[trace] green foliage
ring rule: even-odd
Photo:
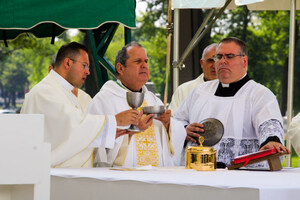
[[[166,56],[167,42],[165,36],[160,33],[162,32],[158,32],[155,36],[156,37],[151,37],[149,41],[141,41],[141,43],[147,51],[147,52],[149,59],[150,79],[154,84],[155,90],[158,94],[159,92],[162,98],[164,95],[165,83],[166,75]]]
[[[119,26],[105,54],[105,56],[110,63],[114,66],[115,61],[116,57],[117,54],[120,49],[125,45],[124,36],[124,28],[123,26]]]
[[[11,92],[15,92],[22,93],[24,90],[24,83],[25,85],[29,82],[27,80],[28,72],[28,68],[24,67],[21,63],[22,62],[17,62],[17,64],[15,64],[17,59],[20,59],[20,58],[16,56],[16,58],[14,59],[10,57],[7,59],[5,67],[3,69],[1,76],[1,82],[6,91]],[[18,53],[19,52],[14,52],[14,55],[17,55]]]
[[[292,146],[290,157],[291,155],[291,167],[299,167],[299,157],[295,151],[293,147]],[[284,168],[286,165],[286,156],[282,165]]]
[[[146,11],[141,18],[137,18],[137,23],[139,27],[136,31],[135,36],[141,40],[147,40],[155,36],[158,31],[163,31],[166,33],[167,18],[168,4],[168,0],[141,0],[141,2],[146,2],[147,6]]]
[[[146,50],[149,58],[150,79],[154,84],[155,91],[160,94],[162,101],[164,95],[166,76],[166,64],[167,42],[167,30],[166,28],[167,22],[168,0],[144,0],[141,2],[146,2],[147,4],[146,12],[139,18],[137,18],[138,29],[133,31],[133,39],[141,43]],[[171,93],[167,96],[170,97]],[[169,92],[171,89],[169,86]],[[169,78],[170,82],[172,80]]]

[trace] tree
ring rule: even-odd
[[[146,12],[141,15],[143,16],[137,19],[138,29],[133,32],[133,40],[139,41],[143,45],[147,52],[149,58],[150,78],[149,80],[153,82],[154,84],[155,91],[161,95],[161,100],[164,95],[164,92],[166,76],[166,62],[167,40],[167,21],[168,1],[164,0],[144,0],[147,4]],[[171,95],[170,93],[171,91],[169,86],[169,98]]]
[[[166,35],[167,18],[168,4],[168,0],[141,0],[141,2],[145,2],[147,3],[146,12],[142,14],[142,18],[137,18],[138,29],[134,32],[134,37],[135,39],[139,38],[139,40],[143,40],[141,41],[147,40],[153,37],[159,32],[163,33]]]
[[[16,40],[9,41],[8,46],[10,47],[5,47],[2,43],[0,46],[0,70],[0,89],[2,92],[2,96],[5,101],[5,107],[16,107],[15,102],[17,93],[18,94],[24,97],[24,91],[32,87],[48,74],[48,66],[50,65],[52,56],[56,53],[60,46],[72,40],[82,41],[83,36],[79,34],[73,37],[69,36],[69,34],[64,34],[56,39],[56,41],[53,46],[50,44],[51,38],[37,38],[31,34],[22,34]]]
[[[166,64],[166,55],[167,43],[165,34],[162,35],[162,32],[158,31],[155,36],[151,37],[149,41],[142,41],[141,43],[147,51],[147,52],[149,59],[150,79],[150,81],[154,82],[155,90],[162,98],[164,95],[165,84]]]
[[[5,94],[5,108],[9,108],[11,102],[12,107],[16,109],[16,99],[18,94],[24,95],[24,88],[28,83],[27,77],[28,75],[28,70],[20,63],[22,62],[17,62],[17,64],[11,62],[12,59],[9,59],[10,61],[6,62],[5,68],[2,75],[2,82]]]

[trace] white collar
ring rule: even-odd
[[[229,87],[230,84],[221,83],[223,88],[228,87]]]
[[[72,91],[74,87],[75,86],[73,86],[65,79],[59,74],[55,71],[53,70],[51,70],[50,73],[51,74],[55,76],[58,80],[62,87],[66,89],[67,91],[72,93],[73,95]]]

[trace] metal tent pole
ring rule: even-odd
[[[183,54],[174,67],[181,69],[183,66],[183,62],[184,62],[186,58],[190,53],[196,46],[208,31],[209,30],[210,30],[215,22],[221,15],[230,3],[233,0],[227,0],[225,4],[218,12],[213,18],[211,22],[209,23],[205,29],[204,28],[208,21],[212,16],[212,15],[214,12],[215,8],[210,12],[207,18],[203,21],[202,25],[201,25],[193,38],[186,48]]]
[[[175,62],[178,61],[179,57],[179,22],[180,16],[179,9],[174,9],[174,31],[173,36],[174,34],[173,41],[173,66]],[[177,68],[173,68],[173,91],[178,87],[179,83],[179,68],[175,67]]]
[[[173,1],[169,0],[168,11],[168,29],[167,46],[167,51],[166,68],[166,80],[165,84],[164,99],[164,105],[166,108],[168,98],[168,94],[169,76],[170,65],[171,49],[171,38],[173,33],[171,32],[173,31],[172,24],[172,8],[171,4],[172,2]]]

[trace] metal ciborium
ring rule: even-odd
[[[142,92],[127,92],[126,96],[128,104],[132,109],[136,109],[142,105],[144,98],[144,93]],[[128,130],[130,131],[139,132],[141,131],[138,127],[132,124],[131,124]]]
[[[188,146],[185,151],[185,168],[188,169],[195,169],[198,171],[212,171],[216,170],[216,151],[214,148],[210,147],[203,147],[202,143],[204,142],[204,137],[200,135],[199,140],[200,146]]]

